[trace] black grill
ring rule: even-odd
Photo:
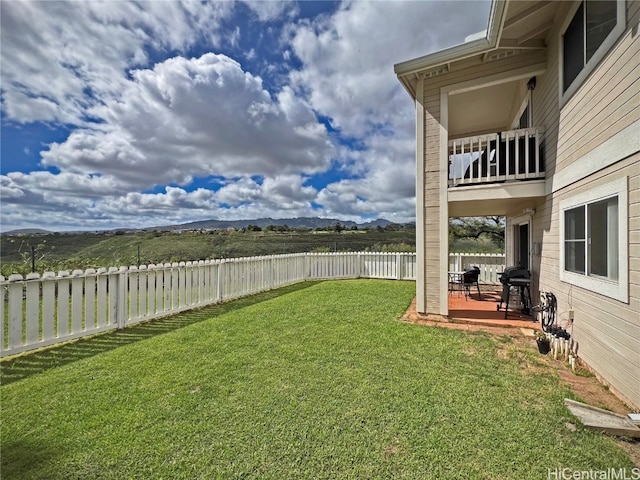
[[[503,288],[500,303],[497,307],[498,311],[502,309],[502,304],[505,303],[505,318],[508,317],[510,291],[513,286],[519,290],[519,306],[522,313],[529,315],[531,303],[530,292],[529,288],[531,275],[529,271],[519,266],[506,267],[498,280],[503,284]]]
[[[517,266],[513,266],[511,267],[507,267],[500,276],[499,280],[503,285],[507,285],[512,279],[516,278],[520,278],[529,279],[531,275],[529,271],[521,267]]]

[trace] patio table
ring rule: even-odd
[[[464,286],[463,285],[463,279],[464,271],[448,271],[449,283],[449,294],[454,293],[452,292],[457,291],[459,295],[463,290]]]

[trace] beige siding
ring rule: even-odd
[[[559,303],[559,320],[566,323],[570,308],[575,311],[574,338],[579,342],[579,356],[591,366],[611,387],[636,406],[640,408],[640,154],[636,154],[559,191],[537,206],[532,229],[532,240],[542,244],[541,254],[531,260],[535,278],[539,277],[539,289],[555,293]],[[551,30],[548,36],[548,63],[546,73],[538,78],[537,86],[533,94],[533,124],[545,126],[546,170],[548,180],[555,173],[582,159],[585,155],[640,118],[640,37],[636,31],[640,16],[640,2],[634,1],[627,4],[627,30],[573,96],[560,109],[559,88],[559,70],[558,29]],[[617,301],[597,293],[560,281],[560,231],[559,204],[562,200],[621,177],[628,176],[629,303]]]
[[[636,153],[557,191],[536,206],[532,224],[532,241],[542,244],[540,254],[533,257],[534,288],[555,293],[558,299],[559,320],[567,325],[569,310],[574,310],[573,336],[579,345],[579,356],[629,402],[640,408],[640,153]],[[441,299],[446,292],[441,291],[441,256],[447,254],[447,245],[443,245],[439,230],[442,224],[441,191],[448,186],[441,184],[440,92],[442,87],[457,86],[501,75],[507,80],[515,69],[546,63],[546,73],[538,76],[536,89],[532,92],[533,112],[533,125],[545,126],[546,173],[549,184],[554,174],[581,161],[590,152],[640,119],[640,37],[638,30],[640,15],[640,0],[627,1],[627,29],[573,95],[561,107],[559,95],[559,27],[565,19],[569,7],[559,8],[555,26],[548,33],[546,50],[531,51],[498,61],[484,62],[480,56],[452,63],[449,73],[425,80],[423,103],[425,110],[425,159],[424,178],[425,204],[425,284],[427,313],[440,313]],[[628,221],[629,255],[628,263],[629,299],[624,302],[560,281],[560,201],[622,177],[628,177]],[[513,228],[511,218],[507,228]]]
[[[440,98],[439,91],[429,87],[425,89],[424,103],[425,111],[425,177],[424,181],[425,189],[425,208],[424,212],[425,232],[425,308],[427,313],[442,314],[440,306],[440,297],[442,293],[440,287],[440,276],[447,272],[440,272],[440,255],[446,254],[447,246],[440,245],[440,190],[447,187],[440,184],[439,170],[440,150]]]
[[[638,76],[640,65],[640,39],[637,32],[640,11],[637,2],[628,2],[627,15],[627,28],[618,41],[601,62],[595,68],[572,97],[567,101],[562,110],[558,127],[558,158],[556,168],[559,170],[578,160],[588,152],[640,118],[640,86]],[[557,56],[559,31],[549,48],[554,51],[549,53]]]
[[[551,291],[558,297],[558,312],[561,323],[567,324],[569,310],[573,309],[575,313],[573,328],[574,339],[579,343],[579,356],[585,361],[617,391],[631,403],[640,407],[640,168],[640,153],[603,170],[562,190],[537,206],[534,219],[533,236],[534,241],[542,242],[542,250],[538,261],[540,265],[540,290]],[[591,291],[560,281],[559,277],[561,240],[559,234],[559,203],[565,199],[616,179],[627,175],[628,181],[629,276],[629,302],[621,302]]]
[[[536,89],[532,93],[532,121],[533,125],[545,126],[545,149],[546,173],[547,179],[551,177],[555,170],[555,165],[558,135],[558,127],[560,115],[559,109],[558,86],[558,55],[556,49],[548,48],[548,55],[547,70],[544,75],[538,76]]]
[[[546,57],[546,51],[542,50],[524,55],[518,55],[497,61],[483,62],[479,57],[465,62],[460,66],[453,66],[449,73],[425,80],[423,102],[425,114],[424,124],[425,152],[424,184],[425,198],[424,212],[425,272],[425,309],[427,313],[442,314],[442,296],[448,293],[442,290],[442,278],[446,278],[447,272],[441,270],[441,260],[448,255],[448,244],[442,244],[440,228],[443,223],[441,216],[440,192],[448,186],[441,183],[441,140],[440,136],[441,120],[440,96],[442,87],[474,80],[478,78],[499,74],[507,74],[513,70],[533,65],[544,64]]]
[[[560,110],[559,103],[559,25],[563,19],[549,32],[547,53],[548,57],[546,74],[538,77],[538,83],[533,95],[533,125],[545,125],[546,131],[545,136],[547,177],[579,160],[596,147],[640,118],[640,82],[638,73],[640,69],[640,38],[634,30],[640,20],[640,1],[628,2],[627,15],[627,29],[611,50]]]

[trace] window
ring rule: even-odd
[[[579,207],[565,211],[565,232],[564,236],[565,240],[565,270],[576,273],[585,274],[585,254],[586,250],[585,227],[585,206]]]
[[[627,272],[628,259],[627,232],[627,179],[625,177],[608,184],[590,190],[583,194],[561,202],[561,264],[560,279],[565,281],[624,301],[628,301]]]
[[[618,280],[618,196],[609,198],[569,209],[564,212],[564,238],[565,260],[564,267],[566,271],[584,275],[599,277],[614,281]]]
[[[561,79],[561,93],[568,96],[572,93],[604,55],[623,31],[625,26],[625,2],[621,0],[583,0],[570,18],[565,22],[561,45],[562,60]]]

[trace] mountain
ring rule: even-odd
[[[262,228],[272,225],[274,226],[285,225],[291,228],[324,228],[334,226],[339,223],[346,228],[351,228],[356,225],[359,228],[368,228],[385,227],[393,223],[385,219],[377,219],[370,222],[359,224],[355,222],[329,218],[309,217],[297,217],[293,218],[281,219],[265,218],[242,220],[232,220],[228,221],[211,219],[180,224],[159,226],[138,229],[124,227],[115,229],[111,232],[129,232],[142,231],[165,230],[171,231],[176,230],[225,229],[232,228],[236,229],[245,228],[250,225],[256,225]],[[34,228],[25,228],[0,233],[0,235],[12,236],[25,235],[48,235],[55,232],[42,229]],[[87,233],[89,232],[78,231],[76,232],[62,232],[66,234],[75,233]],[[412,222],[409,226],[414,226],[416,222]]]
[[[53,232],[47,230],[34,228],[26,228],[22,229],[18,229],[5,232],[1,233],[1,235],[13,236],[24,235],[47,235],[53,233]]]
[[[262,228],[272,225],[277,226],[282,225],[286,225],[291,228],[297,228],[301,227],[312,228],[322,228],[336,225],[338,223],[348,228],[355,226],[359,228],[375,227],[379,226],[384,227],[392,223],[385,219],[377,219],[371,222],[361,224],[351,221],[344,221],[337,219],[313,217],[298,217],[283,219],[264,218],[245,220],[235,220],[227,221],[214,219],[167,226],[162,226],[145,229],[146,230],[164,229],[165,230],[186,230],[209,229],[244,228],[250,225],[256,225]]]

